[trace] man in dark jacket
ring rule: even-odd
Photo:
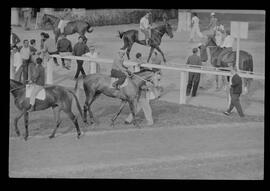
[[[57,43],[57,49],[59,54],[65,56],[63,55],[68,55],[72,53],[72,46],[71,41],[67,39],[65,34],[61,33],[63,34],[60,34],[60,38]],[[64,59],[62,57],[61,62],[62,60],[62,66],[67,69],[70,70],[70,68],[69,67],[65,65]]]
[[[244,117],[244,116],[241,105],[239,99],[240,96],[242,92],[242,80],[240,76],[236,73],[236,68],[235,66],[231,66],[231,71],[232,75],[231,80],[231,86],[230,90],[231,102],[229,107],[227,111],[223,113],[226,115],[230,115],[234,107],[236,107],[237,110],[240,116],[240,117]]]
[[[190,93],[192,87],[192,97],[195,97],[197,92],[198,87],[200,80],[200,73],[189,72],[187,88],[186,93],[187,97],[188,95],[189,97]],[[192,53],[193,51],[193,55],[189,56],[189,57],[186,64],[189,65],[195,65],[202,66],[201,59],[197,54],[198,50],[197,48],[193,48]]]
[[[89,48],[87,46],[84,42],[86,41],[86,37],[84,36],[79,36],[78,41],[74,46],[73,51],[73,55],[76,56],[81,56],[86,53],[89,52]],[[75,81],[78,77],[80,72],[81,72],[84,77],[86,75],[84,70],[83,67],[83,62],[85,62],[81,60],[77,60],[77,71],[74,78]]]

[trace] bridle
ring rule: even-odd
[[[23,88],[25,86],[21,86],[14,88],[9,91],[11,92],[15,90]]]

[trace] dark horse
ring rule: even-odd
[[[100,94],[103,94],[110,97],[122,99],[122,102],[119,110],[116,114],[111,120],[111,125],[114,126],[114,122],[115,120],[121,112],[125,104],[128,103],[130,109],[133,116],[133,124],[137,127],[139,127],[135,119],[135,114],[137,102],[140,96],[139,91],[141,86],[147,81],[154,81],[156,76],[160,74],[155,73],[151,70],[146,69],[146,70],[136,73],[134,73],[132,77],[127,77],[128,85],[117,90],[114,88],[110,87],[111,77],[107,75],[97,73],[95,74],[90,74],[86,76],[83,80],[83,86],[86,97],[84,108],[84,119],[87,124],[87,109],[90,117],[90,122],[92,125],[95,121],[91,109],[91,105],[96,99]],[[75,86],[75,91],[79,90],[78,89],[78,82],[82,79],[78,79]]]
[[[81,35],[85,36],[86,31],[90,33],[94,30],[93,29],[89,23],[85,21],[79,20],[74,20],[76,21],[72,21],[68,22],[64,29],[64,34],[67,35],[71,35],[75,33],[79,33]],[[55,35],[55,39],[56,43],[60,34],[60,30],[58,27],[59,21],[60,23],[60,18],[57,17],[52,15],[46,14],[44,14],[42,18],[42,23],[50,23],[53,27],[53,31]]]
[[[161,40],[163,36],[165,33],[171,38],[173,38],[173,34],[171,25],[167,22],[164,23],[164,24],[152,29],[151,30],[151,37],[149,40],[149,44],[151,48],[150,51],[147,61],[148,63],[150,59],[154,49],[155,49],[160,52],[163,58],[164,62],[166,62],[165,56],[159,47],[161,43]],[[130,52],[132,47],[135,42],[139,44],[147,46],[146,45],[146,41],[144,40],[139,40],[138,35],[139,34],[138,30],[129,30],[124,32],[117,31],[119,32],[119,36],[124,42],[124,46],[120,49],[124,50],[127,49],[126,53],[128,58],[129,60],[130,58],[129,54]]]
[[[205,45],[199,47],[201,51],[201,56],[206,57],[207,53],[206,48],[209,47],[211,58],[211,64],[215,67],[229,67],[230,62],[231,63],[234,65],[236,64],[236,51],[232,51],[232,52],[227,54],[223,56],[221,64],[221,66],[217,66],[217,60],[218,56],[222,50],[223,49],[216,45],[215,39],[213,35],[209,35],[206,43],[205,44]],[[252,56],[248,52],[240,50],[239,53],[239,69],[244,71],[248,71],[252,72],[253,70],[253,60]],[[244,83],[245,91],[248,91],[252,79],[250,79],[244,78]]]
[[[63,110],[73,122],[76,128],[77,132],[77,137],[80,138],[81,132],[77,120],[71,109],[72,107],[72,99],[75,98],[76,104],[82,118],[83,117],[81,108],[78,100],[76,96],[72,91],[60,86],[53,85],[51,86],[45,87],[46,96],[45,100],[41,100],[37,99],[36,100],[34,111],[44,110],[51,107],[53,111],[56,122],[56,126],[49,138],[53,138],[55,135],[57,129],[61,123],[60,112]],[[15,117],[14,122],[16,134],[20,137],[20,132],[17,125],[18,120],[24,115],[25,129],[26,130],[24,138],[26,141],[28,137],[28,111],[27,111],[30,107],[29,98],[26,98],[26,89],[25,85],[17,81],[10,79],[10,91],[14,98],[14,102],[16,106],[21,112]]]

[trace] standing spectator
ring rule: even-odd
[[[30,26],[31,18],[32,8],[22,8],[23,13],[24,17],[24,26],[25,30],[30,30]]]
[[[34,109],[35,99],[38,94],[43,88],[43,87],[45,84],[45,70],[43,66],[42,65],[42,60],[41,58],[37,58],[36,61],[36,63],[33,74],[31,78],[32,86],[34,87],[31,93],[30,100],[30,107],[29,112],[34,111]]]
[[[46,53],[50,55],[57,54],[58,54],[58,53],[55,41],[54,39],[50,38],[49,34],[45,33],[44,36],[45,39],[43,52],[46,54]],[[59,66],[59,63],[58,65],[57,60],[54,56],[53,58],[55,65]]]
[[[19,51],[18,47],[14,46],[13,48],[14,54],[13,65],[15,68],[15,72],[14,79],[17,81],[22,82],[22,80],[21,79],[23,70],[22,69],[22,60],[21,55]]]
[[[72,54],[72,46],[71,41],[67,39],[65,34],[61,33],[60,36],[60,38],[57,43],[57,50],[61,56],[67,56]],[[70,70],[70,66],[66,66],[65,61],[62,57],[61,62],[62,60],[62,66],[67,69]]]
[[[192,89],[192,97],[195,97],[197,92],[197,90],[200,80],[200,73],[189,72],[188,81],[187,89],[186,94],[188,96],[190,95],[191,87]],[[201,60],[201,59],[197,54],[198,50],[197,48],[193,48],[192,53],[193,51],[193,55],[189,56],[186,64],[191,65],[202,65]]]
[[[95,73],[95,70],[98,74],[100,70],[100,65],[98,63],[94,62],[91,61],[90,64],[89,72],[90,74]],[[89,48],[90,52],[86,53],[85,56],[92,58],[98,58],[99,53],[95,51],[95,47],[94,46],[90,46]]]
[[[234,107],[236,108],[240,117],[244,117],[245,116],[242,110],[242,108],[239,99],[242,92],[242,81],[241,77],[237,74],[237,70],[235,66],[231,66],[231,70],[232,76],[230,79],[230,90],[231,102],[229,107],[227,111],[223,113],[226,115],[230,115]]]
[[[33,75],[33,70],[35,66],[35,62],[37,58],[37,56],[36,51],[37,53],[36,45],[36,41],[35,39],[31,39],[30,42],[30,47],[29,45],[31,56],[30,54],[30,58],[28,70],[28,79],[31,79],[32,73]]]
[[[162,17],[163,22],[166,23],[168,21],[168,17],[166,13],[167,12],[163,12]]]
[[[83,42],[86,41],[86,37],[81,35],[80,37],[79,35],[78,41],[74,46],[73,51],[73,55],[76,56],[81,56],[86,53],[89,52],[89,47],[88,49],[87,45]],[[81,60],[77,60],[77,71],[74,77],[74,80],[77,80],[78,76],[79,76],[80,72],[82,73],[83,77],[86,75],[84,70],[83,67],[83,61]]]
[[[31,53],[30,51],[29,42],[28,40],[24,40],[23,42],[23,46],[20,51],[20,54],[22,59],[22,63],[23,77],[23,83],[26,84],[26,82],[28,79],[28,67]]]
[[[191,22],[191,28],[190,37],[189,41],[191,42],[195,40],[195,35],[197,34],[201,39],[203,36],[201,32],[200,33],[199,23],[199,19],[197,15],[197,13],[193,13],[193,16]]]

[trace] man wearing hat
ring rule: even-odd
[[[221,66],[221,61],[224,55],[232,51],[233,44],[234,42],[234,38],[230,35],[230,31],[228,30],[226,30],[226,36],[223,43],[222,43],[220,47],[223,48],[223,49],[218,56],[217,61],[217,66]]]
[[[208,26],[207,25],[207,29],[209,29],[211,34],[214,34],[214,29],[215,29],[217,25],[217,21],[218,21],[216,17],[215,18],[215,14],[213,11],[211,14],[210,22]]]
[[[117,58],[114,59],[112,66],[111,73],[111,77],[118,78],[118,80],[112,85],[118,90],[119,90],[119,86],[125,82],[126,76],[131,72],[127,70],[129,69],[123,64],[124,62],[124,58],[125,52],[124,50],[120,50],[119,49]]]
[[[151,14],[151,12],[148,12],[145,16],[141,18],[140,23],[140,29],[143,34],[144,32],[145,37],[146,45],[149,45],[149,40],[151,37],[151,26],[149,22],[149,18]]]
[[[187,88],[186,93],[187,97],[188,95],[189,97],[190,93],[192,87],[192,97],[195,97],[197,92],[197,90],[200,80],[200,73],[189,72]],[[201,58],[197,55],[198,49],[196,48],[194,48],[192,49],[193,55],[189,56],[187,61],[186,64],[189,65],[196,65],[200,66],[202,65],[201,60]]]
[[[86,41],[87,40],[85,36],[81,35],[80,37],[79,35],[78,41],[74,46],[73,51],[73,55],[76,56],[81,56],[90,51],[89,50],[89,49],[84,41]],[[83,68],[83,61],[81,60],[77,60],[77,71],[74,77],[74,80],[78,80],[76,79],[78,78],[80,71],[84,77],[86,75]]]
[[[239,99],[242,92],[242,82],[241,77],[237,74],[237,70],[235,66],[232,63],[230,67],[232,76],[230,78],[230,90],[231,102],[229,107],[227,111],[223,113],[226,115],[230,115],[234,107],[236,108],[238,113],[240,117],[244,117],[244,113],[243,113],[241,105]]]

